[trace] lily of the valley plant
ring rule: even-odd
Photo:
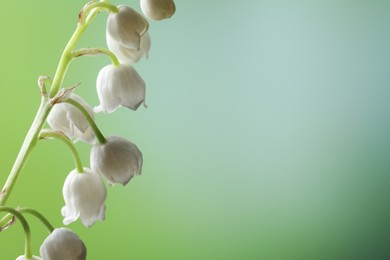
[[[106,0],[88,2],[79,13],[77,26],[62,54],[54,77],[40,76],[38,82],[41,95],[41,103],[31,127],[26,136],[9,176],[0,193],[0,232],[10,227],[15,223],[22,224],[25,235],[25,251],[15,259],[20,260],[28,259],[61,260],[79,260],[86,259],[87,253],[86,247],[80,238],[68,228],[52,226],[43,213],[28,207],[14,207],[7,205],[7,201],[29,157],[39,140],[48,139],[57,139],[63,141],[69,149],[74,159],[75,167],[66,177],[62,192],[65,203],[61,211],[64,226],[78,220],[87,227],[91,227],[96,221],[103,221],[105,217],[105,203],[107,192],[105,181],[110,185],[119,184],[125,186],[133,177],[141,174],[143,162],[142,154],[137,145],[126,139],[115,135],[105,136],[99,129],[94,120],[94,113],[111,113],[121,107],[128,108],[135,111],[145,102],[145,94],[146,84],[133,66],[141,59],[147,57],[152,42],[149,33],[149,19],[162,20],[171,17],[175,11],[175,3],[171,0],[140,0],[140,5],[143,15],[127,5],[115,5]],[[65,88],[62,84],[68,68],[74,59],[93,55],[107,55],[112,63],[102,68],[98,74],[96,84],[98,98],[101,103],[93,107],[80,96],[76,94],[76,87]],[[106,39],[108,48],[76,48],[77,43],[97,15],[107,10]],[[50,233],[42,244],[39,251],[40,256],[33,255],[32,238],[26,213],[39,218]],[[73,143],[80,141],[91,145],[90,166],[84,166]]]

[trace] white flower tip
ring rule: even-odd
[[[173,0],[141,0],[140,5],[141,3],[141,9],[145,16],[149,17],[150,19],[157,20],[161,20],[169,18],[175,13],[176,9],[176,8],[175,4]]]
[[[64,217],[63,222],[64,225],[68,225],[74,222],[79,218],[80,214],[80,213],[75,214],[71,214],[71,213],[67,208],[65,205],[61,210],[61,213],[63,217]]]
[[[93,108],[94,113],[99,113],[104,112],[104,110],[102,106],[100,105]]]
[[[137,111],[140,106],[140,105],[144,103],[144,100],[140,100],[139,102],[134,104],[128,105],[123,105],[126,107],[134,111]]]
[[[105,107],[101,104],[93,108],[93,111],[96,113],[110,113],[114,112],[117,108],[109,108]]]
[[[123,187],[127,185],[134,176],[131,176],[131,177],[123,182],[121,182],[121,184]]]
[[[95,220],[88,220],[82,219],[81,221],[84,226],[88,228],[90,228],[95,222]]]
[[[82,224],[86,227],[89,228],[98,220],[100,221],[104,221],[105,219],[105,212],[106,208],[104,204],[100,209],[98,216],[96,217],[87,218],[81,219]]]

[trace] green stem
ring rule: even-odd
[[[85,108],[79,103],[73,99],[69,98],[64,102],[66,102],[74,106],[80,110],[87,120],[95,134],[100,144],[102,144],[106,143],[106,139],[97,126],[93,119]]]
[[[49,221],[45,218],[43,214],[42,215],[39,211],[29,208],[19,208],[18,211],[23,214],[25,213],[30,214],[34,216],[40,220],[45,226],[50,233],[53,232],[54,228]]]
[[[79,23],[76,29],[67,44],[63,52],[59,63],[56,72],[53,82],[50,89],[50,98],[53,98],[58,92],[62,84],[65,75],[69,65],[72,60],[72,52],[76,45],[79,40],[91,22],[98,12],[98,9],[95,9],[90,12],[89,17],[85,22]]]
[[[82,163],[78,153],[73,144],[69,139],[68,137],[63,134],[59,132],[51,131],[41,131],[40,135],[39,136],[40,139],[50,138],[54,138],[58,139],[62,141],[67,145],[71,152],[75,162],[76,168],[79,173],[83,173],[84,171]]]
[[[119,11],[117,7],[116,6],[109,3],[107,2],[109,1],[100,1],[102,2],[98,2],[88,5],[83,11],[83,16],[81,19],[81,23],[85,22],[86,16],[88,16],[91,11],[96,8],[98,9],[97,12],[98,12],[101,10],[106,10],[110,12],[116,13]]]
[[[29,259],[33,257],[32,256],[31,237],[30,227],[29,227],[28,223],[22,214],[16,210],[12,208],[8,207],[0,206],[0,212],[3,211],[8,212],[17,217],[20,221],[23,227],[25,235],[25,257]]]
[[[20,174],[30,155],[38,140],[38,136],[51,110],[52,106],[46,95],[43,95],[40,106],[33,122],[27,134],[10,173],[0,193],[0,206],[4,206]],[[79,23],[76,29],[67,44],[62,54],[54,77],[51,86],[49,93],[51,99],[58,93],[69,65],[72,59],[72,52],[75,46],[89,25],[97,14],[99,10],[96,8],[90,12],[85,22],[83,23]],[[101,2],[109,2],[106,0],[101,0]],[[45,88],[41,91],[45,92]]]
[[[0,194],[0,206],[4,206],[15,184],[15,183],[19,176],[30,155],[38,140],[38,134],[42,128],[47,117],[52,107],[52,106],[46,97],[42,97],[41,103],[31,127],[26,136],[18,155],[10,173],[6,181]]]
[[[0,232],[7,228],[11,225],[12,225],[13,220],[12,220],[14,217],[15,216],[10,213],[9,213],[3,217],[0,221]]]
[[[4,206],[22,170],[38,140],[38,135],[41,130],[52,107],[45,94],[42,98],[41,104],[38,110],[34,120],[26,136],[15,162],[4,186],[0,193],[0,206]],[[51,86],[49,93],[51,98],[57,94],[61,86],[68,67],[72,59],[72,52],[79,39],[97,14],[99,10],[94,9],[89,14],[85,23],[79,23],[75,31],[71,37],[62,54],[54,77]],[[101,2],[107,2],[107,0],[101,0]]]
[[[105,54],[111,58],[113,64],[116,66],[120,65],[120,64],[115,54],[109,50],[108,49],[100,48],[84,48],[72,52],[73,59],[84,55],[91,56],[101,54]]]

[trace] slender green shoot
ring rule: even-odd
[[[84,48],[72,52],[73,59],[74,58],[75,58],[83,56],[93,56],[97,55],[104,54],[110,57],[111,60],[114,65],[117,66],[120,64],[115,54],[109,50],[108,49],[100,48]]]
[[[17,209],[20,213],[25,214],[30,214],[39,219],[50,233],[53,232],[54,228],[44,215],[42,214],[38,211],[34,209],[30,208],[19,208]]]
[[[48,139],[53,138],[58,139],[62,141],[67,145],[71,152],[75,162],[76,168],[79,173],[83,173],[84,171],[82,163],[79,155],[76,149],[73,144],[68,137],[61,132],[55,131],[48,129],[42,129],[38,139]]]
[[[8,212],[15,216],[19,220],[23,227],[25,235],[25,257],[28,259],[32,258],[33,254],[32,255],[31,238],[31,233],[30,228],[28,223],[22,214],[18,211],[17,210],[10,207],[0,206],[0,212]]]
[[[73,99],[69,98],[64,102],[66,102],[74,106],[80,110],[85,117],[87,121],[88,121],[98,140],[100,144],[104,144],[107,142],[106,139],[99,129],[94,121],[94,120],[85,108],[79,103]]]

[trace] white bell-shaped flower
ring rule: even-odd
[[[160,20],[164,19],[169,18],[175,13],[176,9],[175,4],[173,0],[141,0],[140,2],[142,13],[143,11],[144,15],[154,20]]]
[[[97,144],[92,147],[90,157],[91,168],[96,172],[100,174],[108,180],[109,184],[120,183],[124,186],[132,179],[134,175],[140,175],[142,171],[142,167],[143,161],[142,154],[135,144],[123,138],[116,136],[107,137],[107,142],[104,144]]]
[[[69,229],[65,228],[57,228],[47,237],[43,243],[40,248],[40,254],[44,260],[86,260],[87,250],[83,242],[74,232]]]
[[[120,63],[125,64],[133,64],[137,62],[142,58],[144,57],[148,58],[148,54],[150,49],[151,44],[151,40],[149,35],[150,34],[146,32],[141,38],[140,41],[140,49],[138,50],[132,48],[128,48],[120,43],[111,38],[112,37],[107,34],[106,40],[107,38],[107,45],[110,50],[114,53],[120,62]]]
[[[98,75],[96,84],[98,96],[100,101],[100,106],[95,108],[95,112],[103,112],[110,113],[116,110],[120,105],[136,111],[140,105],[145,101],[145,83],[140,76],[132,66],[123,64],[117,66],[113,65],[108,65],[101,69]]]
[[[147,21],[144,17],[129,6],[123,6],[119,5],[118,8],[118,12],[115,13],[113,12],[108,16],[106,32],[112,39],[118,42],[127,48],[138,50],[140,49],[140,38],[148,31],[149,25]]]
[[[32,258],[28,258],[23,255],[24,256],[20,256],[15,259],[18,260],[42,260],[42,258],[36,256],[32,256]]]
[[[93,144],[95,139],[95,135],[93,131],[85,117],[78,108],[68,103],[59,103],[54,105],[47,119],[48,123],[53,130],[62,132],[73,141],[81,140],[88,143]],[[93,119],[94,115],[93,109],[88,103],[79,96],[75,94],[71,94],[70,97],[82,105],[88,112]]]
[[[94,172],[87,168],[84,168],[84,172],[80,173],[74,170],[67,176],[63,188],[63,196],[65,201],[65,205],[62,209],[62,215],[64,218],[63,223],[67,225],[75,221],[79,218],[86,227],[90,227],[98,220],[104,220],[105,216],[105,212],[106,188],[100,176]]]

